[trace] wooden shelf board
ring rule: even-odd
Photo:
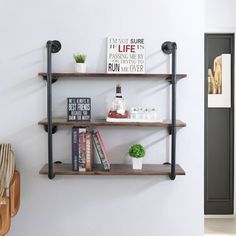
[[[89,122],[85,121],[77,122],[71,121],[67,121],[66,118],[54,118],[52,122],[54,126],[76,126],[80,127],[99,126],[118,126],[135,127],[139,126],[140,127],[159,127],[166,128],[170,127],[171,123],[171,121],[167,120],[167,121],[151,123],[149,122],[124,122],[107,122],[106,120],[102,119],[97,120],[93,120]],[[179,120],[177,120],[176,125],[176,127],[186,127],[186,124],[183,122]],[[40,121],[37,123],[40,125],[47,125],[47,119],[44,119]]]
[[[87,77],[94,78],[94,77],[107,78],[117,77],[124,78],[147,78],[166,79],[168,78],[172,75],[170,74],[153,74],[149,73],[143,74],[129,74],[111,73],[52,73],[52,76],[58,78],[56,79],[65,78],[69,78],[67,79],[74,78],[89,78]],[[181,79],[187,77],[187,75],[185,74],[177,74],[176,77],[177,79]],[[47,73],[41,72],[41,73],[37,74],[42,77],[46,77],[47,75]]]
[[[132,165],[118,164],[112,164],[111,166],[111,170],[109,171],[104,171],[102,165],[96,164],[94,167],[93,171],[90,172],[86,172],[72,171],[72,165],[63,163],[64,164],[54,164],[54,173],[57,175],[107,175],[111,176],[124,175],[134,176],[163,175],[169,175],[171,172],[171,166],[169,165],[157,164],[144,164],[142,170],[134,170],[132,169]],[[185,172],[180,165],[176,165],[176,175],[185,175]],[[39,173],[45,175],[49,174],[48,173],[48,164],[45,164]]]

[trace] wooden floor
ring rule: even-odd
[[[236,236],[236,220],[235,218],[219,219],[207,219],[209,218],[205,219],[205,236]]]

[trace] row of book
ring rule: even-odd
[[[72,128],[72,170],[75,171],[92,171],[93,169],[94,157],[94,149],[95,149],[98,156],[103,167],[103,169],[109,171],[110,169],[110,162],[107,154],[105,148],[101,135],[99,131],[90,131],[85,128],[73,127]]]

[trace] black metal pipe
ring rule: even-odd
[[[48,178],[52,180],[55,176],[53,168],[53,143],[52,134],[54,133],[55,129],[52,124],[52,76],[52,53],[56,53],[60,51],[61,47],[61,43],[59,41],[55,40],[51,41],[51,40],[46,43],[47,53],[47,117],[48,123],[47,127],[48,137]]]
[[[48,128],[47,126],[48,132],[48,177],[49,179],[53,179],[55,175],[54,176],[53,165],[53,157],[52,130],[52,75],[51,73],[52,59],[51,55],[52,51],[52,41],[48,41],[46,46],[47,48],[47,112]]]
[[[171,121],[172,119],[171,128],[171,141],[172,139],[171,146],[171,172],[169,176],[171,180],[174,180],[176,176],[176,168],[175,170],[176,164],[176,56],[177,44],[174,42],[167,41],[162,44],[162,51],[166,54],[172,54],[172,70],[171,81],[170,81],[172,85],[172,110]]]
[[[171,170],[170,179],[173,180],[175,179],[176,175],[176,169],[175,171],[176,163],[176,52],[177,46],[175,42],[173,42],[172,45],[172,137],[171,148],[172,152],[171,157]]]

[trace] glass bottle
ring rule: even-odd
[[[137,113],[138,111],[136,107],[132,107],[131,110],[130,114],[130,118],[134,120],[137,119]]]
[[[116,97],[113,99],[110,111],[109,110],[108,117],[111,118],[128,118],[128,112],[125,107],[126,106],[124,98],[122,96],[121,90],[121,86],[118,84],[116,87]]]

